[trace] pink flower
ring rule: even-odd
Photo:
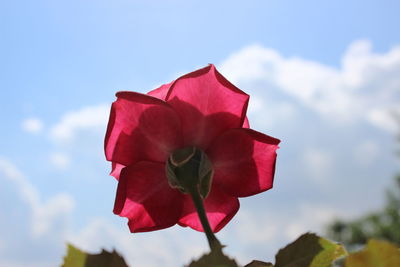
[[[194,146],[204,151],[210,160],[214,171],[210,193],[204,201],[205,208],[212,230],[216,233],[229,222],[239,209],[239,198],[254,195],[272,188],[275,168],[276,156],[279,140],[248,128],[246,113],[249,96],[233,85],[217,71],[213,65],[209,66],[185,75],[172,82],[150,92],[146,95],[133,92],[117,92],[117,99],[112,105],[105,141],[105,152],[107,160],[112,162],[112,175],[119,180],[114,209],[114,213],[128,218],[131,232],[144,232],[166,228],[178,224],[202,231],[202,227],[190,196],[170,187],[166,175],[166,162],[170,154],[178,149],[189,146]]]

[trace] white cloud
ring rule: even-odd
[[[333,156],[327,151],[318,148],[308,148],[304,151],[303,160],[303,165],[305,170],[309,177],[315,181],[320,182],[326,181],[328,175],[332,173],[334,162]]]
[[[361,40],[351,44],[342,58],[342,64],[339,69],[316,62],[298,58],[286,58],[280,55],[277,51],[257,45],[249,46],[232,55],[221,64],[221,71],[228,79],[244,88],[250,83],[266,90],[262,90],[267,99],[272,90],[276,90],[297,100],[297,102],[319,113],[327,116],[334,121],[350,122],[361,119],[365,120],[382,129],[392,131],[394,127],[393,120],[389,114],[393,107],[397,107],[397,112],[400,104],[400,46],[396,46],[386,53],[378,54],[371,51],[372,46],[369,41]]]
[[[2,177],[11,181],[17,186],[19,195],[26,203],[30,208],[32,212],[31,225],[31,232],[34,237],[40,237],[50,231],[54,220],[58,217],[65,217],[73,210],[74,202],[71,196],[65,193],[60,193],[50,199],[44,203],[40,200],[39,193],[32,184],[28,182],[22,173],[12,163],[5,159],[0,157],[0,173]]]
[[[0,192],[3,201],[0,207],[0,214],[2,218],[0,222],[0,243],[7,244],[0,249],[0,266],[39,266],[48,267],[57,265],[62,258],[64,251],[63,241],[67,234],[70,223],[70,216],[75,203],[69,194],[63,193],[59,193],[43,202],[38,191],[17,168],[16,166],[6,159],[0,157],[0,181],[2,185]]]
[[[296,217],[296,220],[293,222],[288,221],[285,227],[283,227],[284,231],[283,232],[289,240],[294,240],[302,234],[306,232],[315,232],[320,233],[324,231],[323,227],[333,220],[336,217],[340,214],[344,213],[332,207],[327,206],[304,203],[299,207],[299,213]]]
[[[14,261],[7,261],[0,259],[0,266],[9,267],[26,267],[27,265],[27,263],[18,263]],[[32,267],[41,267],[48,266],[50,267],[52,265],[47,265],[46,263],[40,262],[41,263],[33,262],[35,263],[29,262],[29,266]]]
[[[36,134],[41,132],[43,128],[43,124],[41,120],[37,118],[29,118],[22,121],[21,126],[23,130],[29,133]]]
[[[61,142],[65,142],[70,141],[76,136],[78,131],[85,130],[95,130],[100,129],[101,131],[105,131],[105,127],[107,123],[110,110],[110,104],[99,104],[101,105],[89,106],[85,107],[78,110],[66,113],[58,123],[52,127],[50,133],[52,138],[57,141]]]
[[[302,234],[308,231],[317,232],[321,232],[324,226],[339,214],[344,214],[340,209],[340,211],[333,207],[320,204],[300,203],[295,211],[291,214],[271,209],[267,212],[269,216],[248,211],[246,212],[240,211],[244,214],[239,214],[240,219],[237,225],[236,233],[240,239],[241,242],[255,243],[255,242],[264,244],[274,242],[278,239],[283,237],[288,242],[292,241]]]
[[[234,226],[234,230],[239,238],[243,244],[248,245],[258,243],[265,243],[270,242],[277,238],[277,234],[279,234],[280,228],[280,222],[278,222],[279,218],[275,217],[266,216],[265,213],[259,214],[254,214],[254,212],[247,211],[242,209],[237,215],[236,222]]]
[[[262,111],[265,104],[263,98],[261,97],[255,96],[257,95],[252,95],[249,102],[248,111],[247,113],[250,114],[256,113]]]
[[[357,146],[354,151],[354,157],[361,165],[365,166],[369,166],[374,163],[374,160],[376,160],[380,151],[380,149],[379,144],[372,140],[366,140],[357,145]]]
[[[398,133],[400,129],[399,124],[400,126],[400,106],[395,107],[377,108],[372,110],[368,113],[367,118],[372,124],[378,127],[394,134],[398,134]]]
[[[62,153],[58,152],[56,153],[52,153],[50,156],[50,161],[53,165],[59,169],[66,169],[69,167],[70,163],[70,159],[67,154]]]
[[[286,101],[275,102],[273,101],[268,101],[263,97],[252,93],[250,100],[247,114],[250,120],[251,127],[256,126],[263,126],[269,128],[278,123],[278,122],[285,123],[295,118],[296,114],[296,109],[293,104]]]

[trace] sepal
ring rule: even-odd
[[[211,189],[212,180],[214,172],[211,162],[206,154],[200,149],[193,146],[189,146],[175,151],[169,157],[166,164],[166,175],[170,186],[177,189],[183,193],[189,193],[194,189],[198,190],[202,198],[205,199],[208,195]]]

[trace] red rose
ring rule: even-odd
[[[131,232],[143,232],[171,227],[177,223],[182,226],[188,226],[199,231],[203,230],[190,196],[182,193],[169,185],[166,174],[166,163],[172,152],[191,146],[205,152],[212,164],[213,174],[210,194],[203,200],[209,222],[213,231],[217,232],[229,222],[239,209],[239,197],[246,197],[271,189],[273,182],[276,156],[279,140],[250,129],[246,117],[249,96],[233,85],[217,71],[212,64],[204,68],[185,75],[172,82],[150,92],[146,95],[133,92],[117,92],[117,99],[112,105],[105,141],[106,159],[112,162],[112,175],[119,180],[114,209],[114,213],[128,218]]]

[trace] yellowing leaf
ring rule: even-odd
[[[70,244],[68,244],[68,250],[67,254],[64,258],[64,262],[62,267],[128,267],[124,260],[116,251],[110,252],[104,250],[99,254],[89,254],[80,250],[76,248]]]
[[[346,255],[346,252],[343,246],[318,236],[312,233],[306,233],[301,236],[295,241],[279,251],[276,257],[275,267],[329,267],[332,265],[333,261],[342,256]]]
[[[361,251],[351,254],[346,258],[345,263],[345,267],[396,267],[400,266],[400,252],[398,248],[392,244],[388,242],[375,240],[372,239],[368,241],[366,248]]]
[[[64,258],[64,263],[63,263],[62,267],[84,267],[88,254],[87,254],[76,248],[70,244],[68,244],[68,250],[67,254]]]

